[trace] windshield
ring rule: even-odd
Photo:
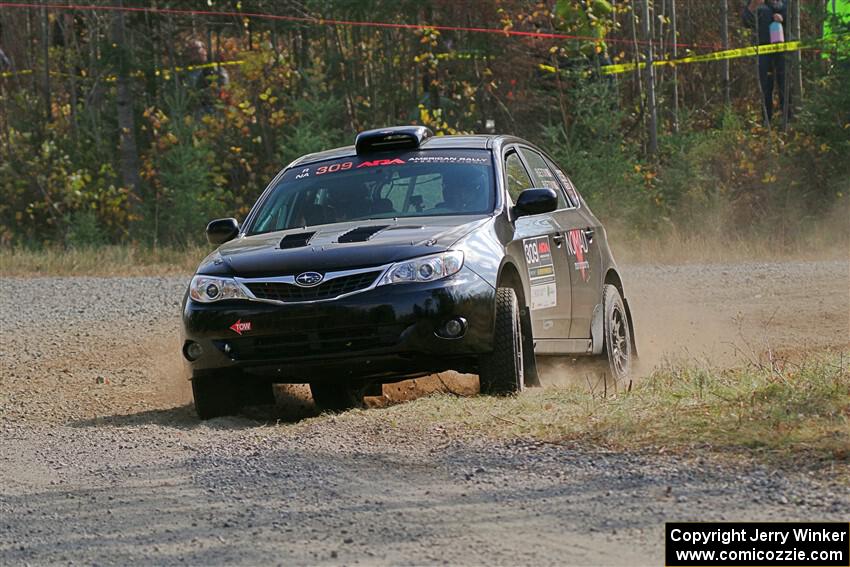
[[[494,207],[495,195],[491,158],[488,150],[434,150],[376,154],[323,161],[290,169],[262,203],[247,233],[253,234],[314,225],[368,219],[480,214],[491,213]]]

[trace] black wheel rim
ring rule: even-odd
[[[611,347],[611,363],[615,372],[617,377],[622,377],[627,375],[629,371],[630,361],[630,347],[628,326],[623,311],[617,306],[612,311],[610,323]]]

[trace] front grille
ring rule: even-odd
[[[243,337],[228,340],[231,357],[238,360],[277,360],[321,354],[334,354],[361,351],[373,348],[392,346],[399,341],[403,327],[398,325],[385,325],[383,326],[361,326],[336,329],[292,332],[273,336],[250,338]]]
[[[259,299],[265,299],[286,302],[299,302],[329,299],[345,294],[365,289],[372,285],[377,278],[382,272],[379,270],[339,277],[322,283],[313,287],[301,287],[294,284],[279,282],[257,282],[245,283],[249,290]]]

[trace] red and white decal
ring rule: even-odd
[[[580,229],[573,229],[568,232],[568,243],[570,252],[575,258],[574,268],[580,272],[583,281],[587,282],[590,274],[590,265],[585,256],[589,252],[589,247],[586,235],[584,231]]]
[[[545,309],[557,306],[557,287],[552,252],[548,235],[523,240],[523,246],[529,278],[531,307],[532,310]]]
[[[322,175],[326,173],[334,173],[338,171],[343,171],[351,169],[354,163],[349,161],[350,162],[336,163],[332,164],[328,166],[321,166],[316,169],[316,175]]]
[[[398,157],[394,159],[381,159],[370,161],[366,161],[358,165],[357,168],[370,167],[380,166],[397,165],[402,165],[406,162]]]
[[[354,163],[350,161],[338,163],[318,167],[315,172],[316,175],[321,175],[349,170],[354,167]],[[356,168],[394,165],[402,165],[406,162],[398,157],[393,159],[380,159],[363,162],[356,166]],[[302,171],[301,176],[306,177]],[[297,176],[295,177],[299,179],[302,177]]]
[[[232,325],[229,328],[241,336],[244,332],[248,332],[252,330],[252,322],[242,322],[240,318],[240,320],[238,320]]]

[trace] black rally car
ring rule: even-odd
[[[360,132],[354,146],[308,155],[296,160],[274,178],[240,226],[235,219],[214,220],[207,227],[208,240],[219,247],[202,262],[192,280],[183,305],[184,355],[191,365],[195,406],[201,419],[232,413],[245,404],[273,402],[273,383],[309,383],[317,405],[340,410],[355,404],[381,384],[451,369],[479,375],[482,393],[510,394],[537,382],[536,356],[569,354],[607,357],[614,378],[627,376],[634,351],[632,322],[620,275],[611,255],[604,230],[561,169],[545,153],[520,138],[494,135],[434,136],[428,128],[411,126]]]

